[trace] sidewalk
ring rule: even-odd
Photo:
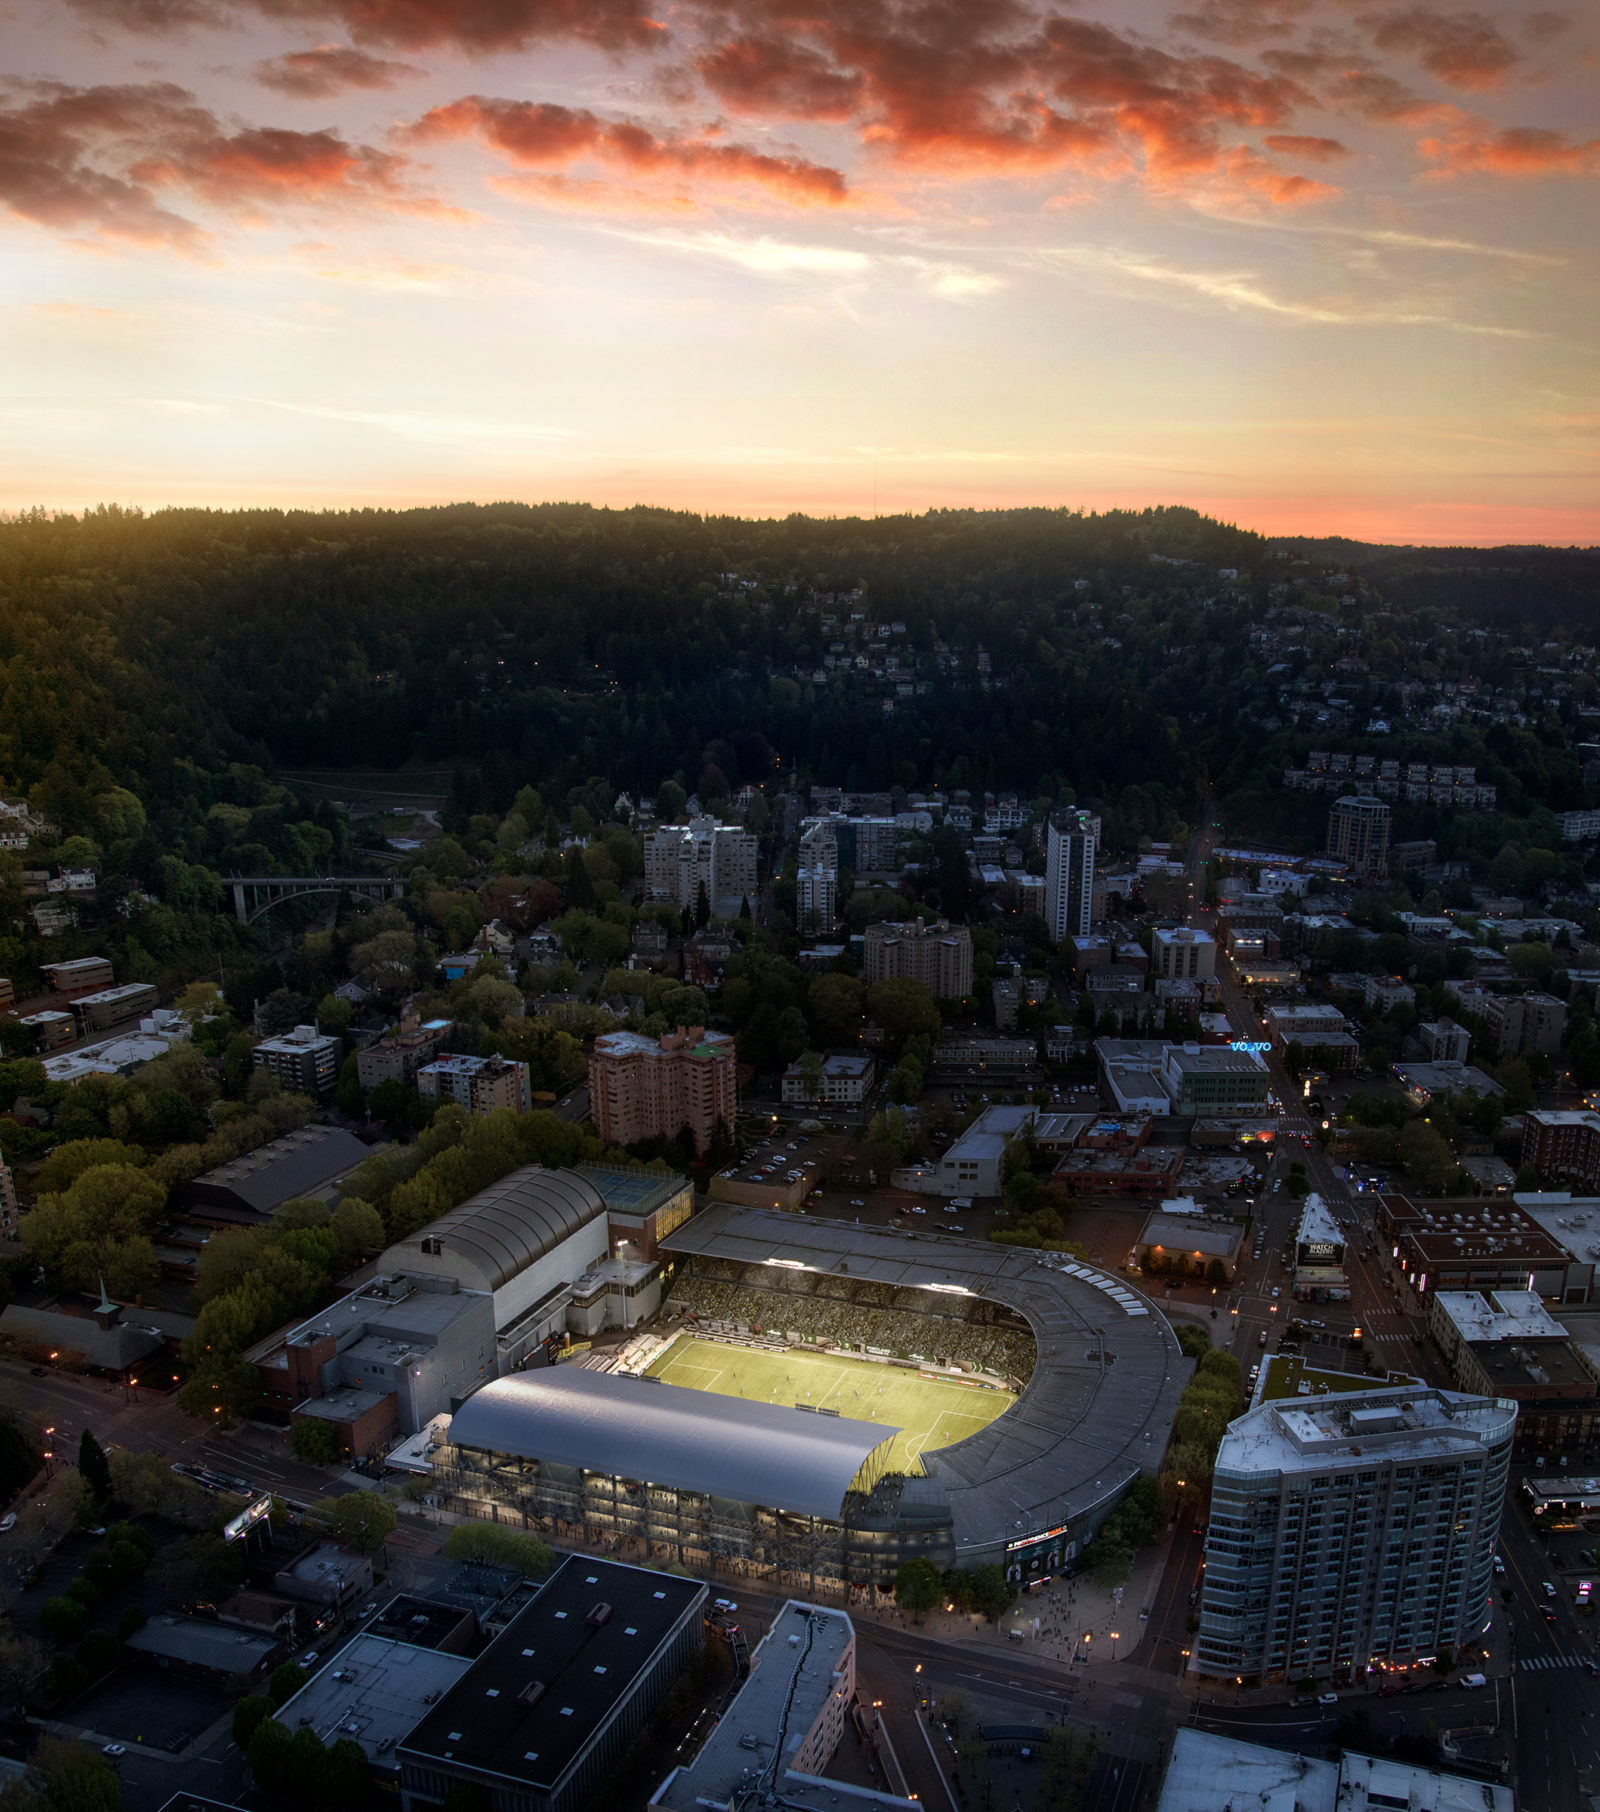
[[[1159,1545],[1138,1552],[1127,1584],[1117,1588],[1098,1587],[1087,1573],[1056,1580],[1027,1592],[994,1624],[979,1613],[964,1614],[935,1610],[918,1619],[891,1606],[879,1608],[853,1602],[848,1608],[851,1617],[861,1623],[908,1630],[933,1639],[1008,1652],[1024,1650],[1034,1658],[1097,1668],[1130,1658],[1148,1629],[1139,1612],[1153,1606],[1170,1545],[1165,1539]]]

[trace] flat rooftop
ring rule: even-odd
[[[1309,1399],[1280,1399],[1250,1411],[1229,1426],[1215,1460],[1218,1474],[1246,1475],[1329,1467],[1345,1462],[1371,1465],[1377,1458],[1393,1456],[1416,1460],[1445,1459],[1485,1445],[1498,1436],[1509,1439],[1516,1406],[1506,1400],[1411,1386],[1364,1388],[1358,1383],[1350,1394]]]
[[[418,1760],[447,1760],[550,1791],[636,1683],[686,1615],[697,1614],[708,1593],[703,1583],[605,1560],[571,1556],[415,1728],[401,1746]]]
[[[1177,1729],[1156,1812],[1243,1812],[1244,1807],[1265,1812],[1336,1812],[1340,1770],[1336,1763],[1188,1728]]]
[[[1438,1314],[1447,1317],[1463,1340],[1474,1343],[1508,1340],[1564,1340],[1567,1329],[1550,1315],[1541,1297],[1534,1291],[1490,1291],[1454,1290],[1435,1293],[1432,1301]]]
[[[761,1778],[769,1790],[787,1798],[785,1779],[793,1756],[831,1694],[840,1689],[839,1673],[854,1639],[853,1625],[844,1611],[787,1601],[752,1655],[750,1675],[691,1764],[675,1772],[652,1797],[652,1803],[680,1812],[696,1812],[701,1805],[726,1806],[751,1775]],[[786,1724],[789,1732],[783,1755],[775,1752],[775,1735]]]
[[[290,1731],[309,1727],[327,1745],[344,1737],[359,1743],[370,1763],[396,1771],[395,1747],[427,1713],[429,1705],[451,1689],[474,1665],[469,1659],[368,1632],[360,1633],[274,1714]]]
[[[171,1614],[155,1617],[128,1638],[126,1645],[135,1651],[232,1674],[248,1674],[280,1649],[276,1636],[254,1635],[209,1619]]]
[[[401,1594],[388,1602],[367,1625],[366,1633],[421,1648],[438,1649],[458,1636],[463,1622],[471,1622],[475,1633],[475,1622],[462,1607],[408,1594]]]
[[[460,1290],[447,1279],[396,1272],[376,1277],[284,1333],[269,1336],[246,1354],[252,1363],[286,1367],[286,1347],[302,1337],[325,1334],[333,1336],[343,1352],[350,1344],[350,1335],[381,1344],[369,1349],[376,1356],[395,1357],[419,1348],[432,1348],[456,1320],[475,1311],[488,1299],[480,1292]]]

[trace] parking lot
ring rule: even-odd
[[[65,1709],[65,1720],[82,1729],[124,1744],[179,1753],[229,1711],[229,1699],[221,1688],[145,1665],[125,1665]]]

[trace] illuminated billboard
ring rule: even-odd
[[[1005,1554],[1005,1577],[1011,1584],[1024,1585],[1055,1574],[1076,1557],[1077,1544],[1075,1539],[1068,1539],[1066,1526],[1062,1526],[1007,1543]]]
[[[224,1527],[223,1534],[225,1540],[236,1541],[248,1535],[269,1518],[273,1499],[269,1493],[254,1500],[238,1515],[229,1521]]]

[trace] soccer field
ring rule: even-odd
[[[905,1368],[795,1351],[774,1354],[695,1338],[680,1338],[647,1371],[673,1385],[754,1400],[837,1410],[841,1417],[874,1420],[901,1429],[891,1450],[890,1469],[911,1472],[919,1455],[952,1445],[982,1430],[1016,1400],[1012,1392],[922,1376]]]

